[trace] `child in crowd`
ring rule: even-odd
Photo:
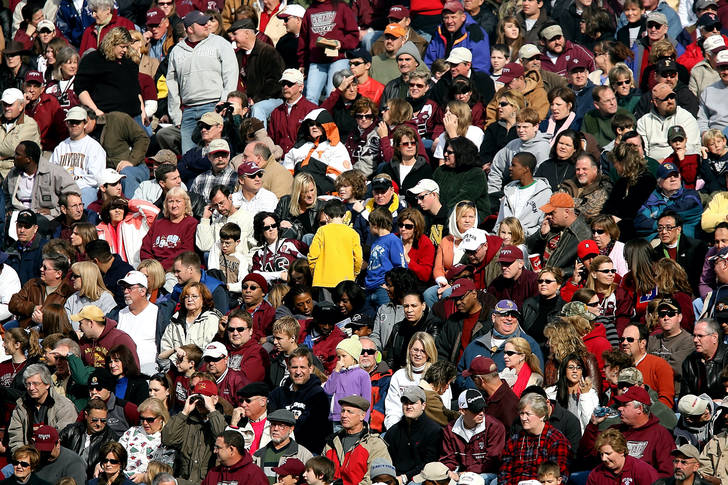
[[[179,410],[183,409],[191,388],[190,379],[195,372],[197,367],[202,359],[202,351],[196,344],[188,344],[177,348],[175,353],[172,357],[172,366],[168,373],[172,386],[174,394],[174,408]]]
[[[331,406],[328,419],[333,422],[335,427],[339,425],[341,408],[338,401],[343,398],[354,395],[362,397],[371,403],[371,382],[369,374],[358,365],[362,350],[362,346],[356,334],[339,342],[336,348],[338,360],[334,370],[324,386],[324,391],[331,396]],[[365,419],[369,420],[369,410]]]
[[[673,150],[672,154],[664,159],[663,163],[671,162],[678,167],[683,180],[683,186],[687,189],[695,189],[699,190],[705,184],[697,179],[702,159],[699,154],[686,154],[687,138],[684,127],[676,125],[669,128],[667,136],[668,142]]]
[[[331,460],[323,456],[315,456],[307,461],[305,465],[306,469],[303,476],[307,485],[329,485],[334,481],[335,465]]]
[[[345,326],[346,329],[350,329],[352,334],[361,338],[369,336],[373,331],[373,326],[374,324],[372,318],[364,313],[357,313],[352,315],[350,321]]]
[[[538,469],[538,481],[543,485],[559,485],[562,483],[563,479],[561,475],[559,465],[550,461],[548,461],[541,464]]]
[[[368,304],[375,312],[380,306],[389,302],[389,298],[386,291],[383,287],[385,280],[385,274],[394,267],[407,267],[403,245],[399,237],[391,233],[393,220],[392,214],[385,208],[376,208],[369,216],[370,232],[378,238],[372,243],[365,281]]]
[[[208,260],[208,270],[217,269],[221,271],[224,277],[223,281],[226,285],[229,292],[236,296],[242,293],[242,281],[248,273],[247,269],[250,265],[250,259],[242,252],[243,244],[241,244],[241,228],[235,223],[230,222],[223,225],[220,229],[220,241],[212,247]]]
[[[306,470],[305,466],[298,458],[288,458],[282,465],[272,468],[272,471],[276,473],[278,480],[275,485],[297,485],[301,483],[304,483],[303,476]]]
[[[509,61],[509,55],[510,57],[509,48],[504,44],[496,44],[492,46],[490,55],[491,63],[491,71],[490,76],[494,82],[496,91],[502,87],[503,87],[503,83],[497,81],[501,75],[504,67]]]

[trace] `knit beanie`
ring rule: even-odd
[[[267,294],[269,289],[268,284],[264,277],[257,273],[248,273],[244,278],[241,283],[245,283],[247,281],[252,281],[260,286],[265,294]]]
[[[357,363],[359,362],[359,358],[361,354],[362,350],[362,346],[359,340],[359,335],[352,335],[352,336],[343,340],[337,345],[336,350],[340,349],[346,352],[352,356]]]
[[[418,49],[412,41],[408,41],[397,51],[395,59],[399,57],[400,55],[404,54],[408,54],[412,56],[415,60],[419,66],[423,64],[423,60],[422,59]]]

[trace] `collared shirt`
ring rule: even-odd
[[[234,190],[237,180],[237,173],[233,168],[232,163],[228,163],[224,170],[218,174],[216,174],[211,170],[210,170],[199,175],[195,178],[191,186],[190,190],[201,195],[205,201],[205,203],[209,203],[210,199],[210,192],[213,186],[218,185],[223,185],[230,188],[231,191]]]
[[[273,192],[261,187],[254,197],[250,200],[246,199],[242,194],[242,190],[234,193],[232,196],[232,202],[235,207],[244,209],[253,217],[258,213],[263,211],[274,212],[278,203],[278,199]]]
[[[163,60],[166,56],[163,51],[163,47],[167,36],[165,32],[162,38],[156,41],[151,40],[149,44],[149,56],[156,59]]]

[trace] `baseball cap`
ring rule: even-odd
[[[724,49],[717,54],[715,59],[716,67],[720,67],[723,66],[728,65],[728,50]]]
[[[280,18],[287,18],[291,16],[301,18],[305,15],[305,8],[302,6],[297,4],[289,3],[283,10],[276,15]]]
[[[372,57],[370,53],[367,49],[359,47],[361,48],[354,49],[346,52],[346,57],[349,59],[355,59],[360,58],[367,62],[372,62]]]
[[[647,391],[641,387],[637,386],[633,386],[628,389],[624,394],[620,395],[614,396],[614,400],[618,402],[623,404],[635,401],[639,402],[648,406],[652,405],[649,395]]]
[[[424,192],[433,192],[439,194],[440,190],[439,185],[434,180],[430,179],[421,179],[416,185],[407,191],[413,194],[418,195]]]
[[[283,71],[280,81],[281,82],[287,81],[296,84],[304,84],[304,77],[302,73],[297,69],[290,68]]]
[[[452,284],[451,289],[452,290],[449,298],[454,299],[460,298],[469,292],[477,289],[473,281],[469,279],[462,278],[457,280]]]
[[[306,468],[303,462],[296,458],[288,458],[282,465],[272,468],[273,472],[280,476],[289,476],[287,475],[300,476],[305,472]]]
[[[467,409],[476,414],[484,410],[486,406],[486,403],[481,392],[475,389],[467,389],[461,393],[458,398],[458,405],[459,409]]]
[[[79,106],[75,106],[68,111],[65,118],[65,121],[82,121],[86,120],[88,116],[87,111],[83,107]],[[5,101],[4,96],[2,101]]]
[[[465,264],[455,264],[446,272],[445,277],[448,281],[452,281],[457,279],[464,271],[468,270],[472,272],[474,269],[473,265]]]
[[[477,356],[472,359],[468,368],[461,372],[462,377],[468,377],[476,375],[485,375],[490,374],[497,371],[497,367],[494,361],[490,358],[482,356]]]
[[[246,161],[239,166],[237,171],[239,176],[253,175],[264,170],[258,166],[255,162],[250,161]]]
[[[43,19],[45,20],[42,20],[38,23],[37,28],[38,32],[40,32],[44,29],[47,29],[51,31],[49,32],[55,32],[56,28],[53,22],[47,19]]]
[[[678,64],[674,60],[670,59],[662,59],[657,62],[656,68],[657,74],[663,75],[668,72],[678,72]]]
[[[591,240],[583,240],[578,244],[577,249],[577,254],[578,258],[583,260],[590,256],[594,256],[599,255],[599,250],[595,241]]]
[[[345,329],[346,328],[358,329],[367,326],[374,328],[374,323],[373,318],[368,315],[364,313],[356,313],[350,317],[350,321],[345,325]]]
[[[220,125],[224,124],[224,120],[220,114],[214,111],[210,111],[203,114],[199,120],[199,122],[211,126],[216,125]]]
[[[665,179],[675,172],[679,174],[679,170],[676,165],[671,162],[666,162],[659,165],[657,172],[657,177],[661,179]]]
[[[564,304],[559,314],[568,317],[573,316],[577,316],[585,319],[589,321],[594,320],[597,316],[589,311],[585,303],[576,301],[572,301]]]
[[[719,18],[715,13],[711,12],[706,12],[699,17],[697,23],[697,27],[709,27],[718,26],[719,28],[722,26],[721,22]]]
[[[24,100],[24,95],[19,89],[15,88],[8,88],[3,91],[1,99],[3,103],[9,104],[13,104],[14,102]]]
[[[105,320],[105,315],[103,311],[98,307],[94,305],[88,305],[83,307],[79,313],[71,315],[70,318],[73,321],[77,322],[86,319],[101,322]]]
[[[709,260],[714,262],[718,259],[728,259],[728,247],[727,247],[720,249],[717,253],[709,258]]]
[[[417,386],[408,386],[403,390],[402,395],[400,399],[402,401],[406,399],[407,400],[412,403],[419,401],[426,402],[426,396],[424,391],[421,387]]]
[[[713,35],[704,39],[703,44],[703,49],[707,52],[713,53],[718,49],[725,49],[726,45],[722,35]]]
[[[157,152],[154,156],[150,157],[153,160],[159,163],[168,163],[177,164],[178,160],[176,154],[172,150],[166,149],[162,149]]]
[[[548,203],[540,207],[540,210],[545,213],[549,213],[553,212],[557,208],[573,208],[575,207],[573,198],[568,193],[559,192],[552,195]]]
[[[43,75],[38,71],[32,70],[27,72],[24,78],[24,82],[28,83],[29,82],[34,82],[40,84],[44,84],[44,80]]]
[[[718,1],[716,0],[697,0],[694,5],[695,10],[697,11],[704,10],[709,7],[712,6],[717,10],[718,5]]]
[[[449,475],[449,468],[445,465],[439,462],[430,462],[425,465],[420,473],[412,478],[412,482],[421,483],[425,481],[440,481],[448,479]]]
[[[524,69],[522,65],[518,63],[508,63],[503,67],[501,76],[498,79],[499,82],[506,84],[510,82],[514,79],[523,76],[524,72]]]
[[[639,386],[643,384],[643,376],[641,372],[635,367],[628,367],[621,370],[618,375],[618,383],[627,383],[633,386]]]
[[[671,456],[677,456],[681,455],[687,458],[692,458],[698,461],[700,457],[700,453],[697,448],[693,445],[689,443],[686,443],[682,445],[671,451]]]
[[[487,242],[486,232],[482,230],[475,228],[469,228],[463,235],[461,243],[460,248],[465,251],[476,251],[479,247]]]
[[[396,477],[396,469],[388,459],[382,458],[376,458],[372,460],[370,468],[370,477],[377,477],[383,475],[387,475],[392,477]]]
[[[210,142],[208,149],[208,154],[211,154],[219,152],[223,152],[230,153],[229,145],[227,141],[223,139],[215,139]]]
[[[512,263],[519,259],[523,259],[523,254],[521,250],[517,247],[512,245],[508,245],[501,248],[498,260],[498,262],[508,263]]]
[[[402,5],[393,5],[390,9],[387,18],[392,19],[401,20],[410,16],[410,12],[408,8]]]
[[[148,288],[148,281],[147,276],[139,271],[129,271],[125,277],[117,281],[117,284],[122,285],[129,285],[127,286],[139,285],[145,288]]]
[[[569,63],[568,61],[567,67],[567,71],[570,73],[575,70],[580,69],[587,69],[588,71],[588,66],[586,62],[581,59],[577,57],[573,57]]]
[[[723,322],[728,321],[728,297],[724,296],[725,297],[719,298],[715,305],[714,316],[719,322]]]
[[[525,44],[520,48],[519,53],[519,58],[524,59],[528,59],[532,58],[541,54],[540,50],[536,45],[532,44]]]
[[[563,32],[561,26],[557,25],[551,25],[540,32],[540,37],[547,40],[550,40],[558,36],[563,36]]]
[[[210,21],[210,17],[197,10],[195,10],[185,15],[182,20],[185,28],[189,27],[196,23],[196,24],[204,26]]]
[[[198,382],[195,386],[192,392],[194,394],[200,394],[206,396],[213,396],[218,394],[218,389],[217,384],[209,380],[205,379]]]
[[[369,410],[370,406],[370,402],[366,399],[360,396],[355,395],[351,395],[338,400],[339,406],[348,406],[352,407],[357,408],[365,412]]]
[[[87,386],[92,389],[95,388],[99,388],[114,391],[116,386],[116,378],[105,368],[96,368],[89,377]]]
[[[680,305],[674,298],[670,297],[666,297],[661,299],[657,307],[658,310],[664,307],[666,307],[681,313]]]
[[[495,305],[494,309],[494,313],[501,314],[507,314],[513,312],[520,314],[517,305],[511,300],[506,299],[502,299]]]
[[[474,472],[464,472],[459,474],[458,481],[458,485],[485,485],[485,481],[482,476]]]
[[[43,452],[48,452],[52,451],[59,439],[58,431],[53,426],[43,425],[36,429],[33,434],[33,444],[38,451]]]
[[[407,34],[403,26],[398,23],[390,23],[385,27],[384,31],[384,35],[388,34],[394,36],[398,38],[403,37]]]
[[[162,10],[158,7],[154,7],[147,11],[146,16],[146,26],[155,26],[159,25],[166,16]]]
[[[667,135],[668,142],[672,142],[674,140],[678,138],[682,138],[683,140],[687,139],[685,130],[682,126],[678,125],[674,125],[669,128]]]
[[[227,357],[228,353],[225,345],[219,342],[212,342],[205,347],[203,354],[203,358],[210,357],[216,359],[223,357]]]
[[[21,210],[18,215],[16,220],[16,224],[20,224],[25,226],[29,226],[37,225],[38,221],[37,220],[37,215],[33,211],[29,209]]]
[[[447,11],[452,12],[464,12],[464,8],[463,4],[458,1],[452,0],[444,3],[442,10],[443,12]]]
[[[683,414],[691,416],[699,416],[703,414],[708,406],[708,402],[701,397],[693,394],[686,394],[678,401],[678,410]]]
[[[668,22],[666,17],[663,13],[655,11],[651,11],[646,17],[646,22],[656,22],[662,25],[668,25]]]
[[[387,189],[393,187],[392,178],[387,174],[380,174],[375,176],[371,183],[372,190],[381,189]]]
[[[121,174],[114,169],[110,168],[105,168],[102,172],[99,178],[99,185],[102,186],[108,184],[114,184],[127,176]]]
[[[464,47],[456,47],[451,50],[450,54],[446,60],[449,64],[454,65],[459,64],[464,62],[468,62],[472,63],[472,52],[468,49]]]
[[[267,415],[267,420],[271,422],[275,422],[282,423],[289,425],[296,425],[296,420],[295,415],[291,411],[287,409],[282,408],[278,409]]]
[[[257,27],[255,23],[252,19],[248,18],[244,18],[239,20],[238,20],[232,24],[228,30],[228,33],[233,33],[238,30],[242,29],[245,30],[249,30],[256,31]]]

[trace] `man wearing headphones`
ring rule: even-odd
[[[384,410],[384,405],[386,396],[390,383],[392,372],[387,363],[382,360],[381,352],[377,350],[376,344],[369,338],[363,337],[359,339],[362,346],[361,354],[359,360],[359,366],[370,374],[372,389],[372,406],[370,418],[370,428],[378,432],[383,432]]]

